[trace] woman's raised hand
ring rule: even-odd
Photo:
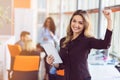
[[[112,31],[113,27],[112,26],[112,19],[111,14],[112,16],[112,10],[108,9],[109,10],[103,10],[103,13],[107,20],[107,29],[111,31]]]
[[[103,10],[103,13],[107,20],[111,20],[111,16],[112,10],[108,9],[109,10]]]

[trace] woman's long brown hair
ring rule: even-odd
[[[51,17],[47,17],[45,21],[43,26],[46,28],[47,27],[48,27],[46,23],[47,23],[47,20],[50,20],[50,24],[49,28],[51,32],[53,32],[54,35],[55,33],[56,27],[54,21]]]

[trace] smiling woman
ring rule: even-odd
[[[70,20],[70,22],[67,31],[67,36],[61,39],[60,42],[60,51],[59,53],[61,58],[63,62],[62,64],[54,65],[55,66],[60,69],[64,66],[65,74],[65,80],[91,80],[91,76],[89,72],[88,63],[87,61],[89,53],[90,53],[91,49],[108,49],[110,45],[111,41],[112,30],[111,21],[111,10],[103,10],[103,13],[108,22],[107,25],[105,37],[102,41],[102,39],[98,39],[92,36],[90,33],[91,32],[90,29],[91,25],[90,27],[89,13],[88,15],[87,11],[81,10],[76,10],[73,14]],[[53,55],[49,55],[51,56],[47,56],[46,60],[49,65],[53,64],[54,60],[55,59]],[[74,62],[74,66],[73,64]]]

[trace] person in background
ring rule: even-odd
[[[27,31],[22,31],[20,35],[20,40],[15,43],[16,45],[20,45],[21,48],[23,48],[24,44],[25,41],[30,40],[31,40],[30,33]]]
[[[28,40],[24,42],[23,48],[19,55],[20,56],[39,56],[40,58],[40,54],[36,49],[36,45],[32,40]],[[17,80],[23,80],[21,79],[26,80],[29,78],[29,77],[35,80],[38,80],[38,71],[33,71],[23,72],[25,71],[22,72],[18,71],[14,71],[13,74],[13,78],[12,80],[14,80],[14,79]],[[22,77],[19,77],[19,75],[22,75]],[[21,66],[22,66],[22,65],[21,64]],[[19,79],[17,79],[17,78],[18,78]]]
[[[57,64],[60,66],[58,67],[57,65],[56,67],[60,68],[62,66],[64,66],[65,74],[65,80],[91,80],[91,76],[89,72],[87,59],[91,49],[93,48],[96,49],[108,49],[110,46],[111,39],[112,33],[112,23],[111,14],[111,10],[103,10],[103,13],[105,17],[107,20],[107,27],[105,37],[104,39],[96,39],[92,34],[91,36],[90,29],[91,28],[89,16],[87,12],[87,11],[82,10],[78,10],[74,12],[70,20],[70,22],[67,31],[67,36],[61,39],[60,42],[60,57],[62,58],[63,62],[62,64]],[[54,60],[54,57],[52,55],[48,55],[46,60],[48,64],[55,65],[53,64]]]
[[[24,45],[22,50],[20,54],[21,55],[29,55],[27,56],[32,55],[36,55],[40,56],[40,54],[37,50],[36,48],[36,44],[31,40],[28,40],[24,42]]]
[[[53,19],[51,18],[53,17],[47,17],[43,25],[43,26],[40,31],[39,36],[39,42],[41,45],[44,44],[50,43],[54,46],[55,46],[58,51],[59,49],[58,44],[59,46],[58,42],[59,44],[59,41],[55,33],[56,29],[56,27]],[[50,66],[48,71],[50,72],[48,72],[49,76],[49,80],[56,80],[56,68],[54,66]]]
[[[56,27],[53,19],[51,18],[53,17],[47,17],[44,23],[42,28],[40,28],[39,39],[40,44],[51,43],[55,46],[59,43],[59,40],[57,36],[56,37],[56,33],[55,30],[56,32]]]
[[[39,80],[48,80],[48,74],[46,73],[48,73],[47,69],[48,71],[48,66],[49,66],[46,62],[45,60],[46,56],[45,50],[44,49],[39,42],[36,46],[37,48],[37,50],[40,54],[40,60],[41,58],[40,63],[39,74],[38,72],[39,76]]]
[[[22,31],[20,34],[20,40],[15,43],[15,45],[19,45],[22,50],[25,42],[26,41],[31,40],[30,35],[31,34],[27,31]],[[11,56],[11,63],[10,67],[11,71],[8,72],[11,73],[13,68],[14,62],[15,57]]]

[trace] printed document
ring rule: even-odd
[[[47,43],[42,45],[45,50],[47,54],[48,55],[52,55],[54,57],[55,61],[52,63],[62,63],[62,61],[57,50],[54,46],[54,45],[51,44],[51,43]]]

